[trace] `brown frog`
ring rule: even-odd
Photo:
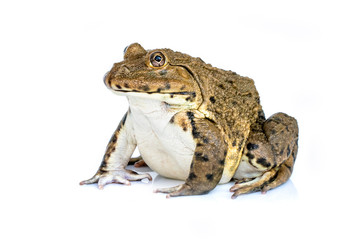
[[[128,185],[131,181],[147,178],[151,180],[150,174],[139,174],[126,168],[136,147],[139,151],[144,162],[152,169],[161,175],[169,178],[185,180],[184,184],[174,187],[154,190],[157,192],[168,193],[168,197],[175,196],[205,194],[217,185],[235,180],[236,184],[231,187],[232,199],[241,194],[257,191],[265,192],[282,184],[290,178],[296,157],[298,145],[298,128],[296,119],[283,113],[277,113],[266,119],[260,103],[260,98],[252,79],[240,76],[234,72],[222,70],[205,63],[201,59],[167,49],[145,50],[141,45],[134,43],[124,50],[124,61],[114,64],[113,68],[105,75],[104,81],[107,87],[117,94],[127,96],[130,107],[111,138],[102,162],[97,172],[91,179],[81,182],[80,185],[97,183],[101,189],[106,184],[114,182]]]

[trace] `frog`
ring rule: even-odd
[[[239,75],[235,72],[214,67],[206,63],[200,58],[166,48],[146,50],[138,43],[134,43],[125,48],[123,61],[114,64],[110,71],[105,74],[104,83],[115,94],[128,98],[129,107],[110,140],[99,168],[92,178],[82,181],[81,185],[96,183],[101,190],[106,184],[115,183],[130,185],[130,181],[152,180],[151,174],[145,172],[139,173],[128,168],[134,151],[137,147],[141,157],[137,158],[162,177],[184,181],[183,183],[173,187],[154,189],[155,193],[163,193],[170,197],[207,194],[219,184],[234,183],[230,189],[232,199],[242,194],[260,191],[264,193],[288,181],[292,173],[298,150],[298,125],[296,119],[282,112],[276,113],[266,118],[260,102],[260,98],[253,79]]]

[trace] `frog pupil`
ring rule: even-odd
[[[159,55],[155,56],[154,60],[155,58],[155,61],[160,62],[161,62],[162,59],[161,56],[157,56]]]

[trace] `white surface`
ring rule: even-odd
[[[135,239],[139,237],[146,239],[272,239],[313,238],[347,239],[345,219],[347,215],[346,179],[347,171],[347,96],[347,16],[344,1],[242,1],[156,1],[34,1],[1,1],[0,6],[0,86],[1,120],[0,128],[1,192],[0,205],[0,239]],[[208,195],[165,199],[165,195],[151,193],[155,187],[173,185],[178,183],[157,176],[152,183],[135,183],[131,186],[111,185],[100,191],[94,186],[79,186],[78,182],[92,176],[99,166],[107,142],[127,108],[126,99],[111,94],[104,85],[102,79],[113,63],[122,60],[123,48],[133,42],[139,42],[147,49],[166,47],[200,57],[205,61],[223,69],[230,69],[255,80],[267,116],[282,111],[297,117],[300,129],[299,154],[290,182],[264,195],[258,193],[241,196],[234,200],[230,199],[229,184],[219,186]]]

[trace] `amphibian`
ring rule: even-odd
[[[215,188],[217,184],[229,183],[232,179],[237,183],[230,188],[233,198],[241,194],[257,191],[265,192],[280,185],[288,180],[292,172],[297,153],[298,144],[298,125],[295,119],[283,113],[277,113],[266,119],[260,103],[260,98],[252,79],[238,75],[234,72],[222,70],[205,63],[201,59],[167,49],[146,50],[136,42],[125,49],[123,61],[116,63],[104,78],[105,85],[116,94],[126,96],[129,102],[129,109],[111,138],[102,162],[97,172],[91,179],[80,182],[84,184],[98,183],[100,188],[111,182],[127,184],[131,181],[147,178],[151,180],[150,174],[139,174],[126,168],[135,149],[137,146],[144,162],[153,170],[162,176],[186,181],[177,187],[157,189],[156,192],[168,193],[167,197],[174,196],[204,194]]]

